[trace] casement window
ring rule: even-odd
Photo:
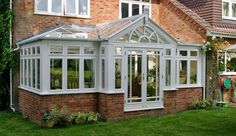
[[[35,0],[35,13],[38,14],[54,15],[61,16],[82,17],[86,18],[90,16],[90,0]]]
[[[179,49],[177,53],[178,53],[178,59],[177,63],[178,69],[178,82],[179,86],[195,86],[200,84],[200,67],[201,69],[200,62],[200,58],[199,51],[194,49],[188,49],[190,50],[184,49]]]
[[[81,88],[88,89],[95,88],[95,79],[96,69],[95,71],[96,63],[96,51],[94,47],[83,47],[83,50],[81,50],[81,46],[57,46],[51,45],[50,48],[49,52],[50,56],[49,55],[50,61],[50,90],[52,91],[73,90],[80,90]]]
[[[234,19],[232,20],[236,19],[236,0],[222,0],[222,17],[225,19]]]
[[[121,84],[122,86],[122,47],[115,47],[115,52],[114,61],[115,77],[115,89],[120,89],[122,88]]]
[[[151,17],[151,0],[120,0],[120,18],[123,18],[132,16],[140,14],[143,14],[144,10],[145,7],[149,9],[149,17]]]
[[[173,85],[172,81],[173,79],[171,78],[173,78],[172,74],[174,74],[173,71],[173,59],[172,55],[173,57],[172,49],[165,49],[165,87],[169,87],[169,88]]]
[[[33,89],[35,90],[39,90],[40,88],[40,47],[38,46],[31,46],[33,47],[23,48],[21,49],[20,54],[20,77],[21,75],[20,82],[21,86]]]

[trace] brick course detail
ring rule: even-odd
[[[126,118],[135,116],[152,115],[161,115],[166,114],[173,113],[184,110],[190,107],[193,100],[197,100],[202,99],[202,88],[190,88],[186,89],[180,89],[176,91],[172,91],[164,92],[164,109],[142,110],[138,111],[124,112],[124,93],[116,94],[90,93],[84,94],[79,94],[57,95],[44,95],[42,96],[19,88],[19,106],[21,113],[22,111],[23,116],[27,117],[35,123],[40,124],[41,117],[43,112],[50,109],[51,105],[56,105],[57,107],[61,107],[65,106],[70,112],[88,112],[90,111],[99,113],[103,119],[108,120],[112,120]]]

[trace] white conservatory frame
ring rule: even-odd
[[[164,91],[175,91],[179,88],[183,88],[204,87],[205,77],[205,56],[200,54],[200,45],[185,43],[179,43],[145,15],[136,21],[135,21],[126,27],[113,34],[106,39],[98,40],[80,39],[66,39],[53,37],[53,38],[48,37],[48,32],[16,43],[21,46],[22,49],[27,47],[36,46],[40,46],[40,76],[41,85],[40,90],[36,90],[20,84],[20,88],[42,95],[66,94],[87,93],[92,93],[119,94],[121,93],[125,95],[124,111],[131,111],[149,109],[155,109],[164,108]],[[127,104],[127,84],[128,86],[127,77],[128,73],[127,68],[127,51],[132,50],[143,50],[142,53],[144,53],[148,50],[159,50],[160,71],[161,71],[159,78],[156,77],[156,82],[159,82],[159,92],[156,96],[161,96],[153,102],[147,102],[146,98],[147,89],[141,90],[142,95],[141,98],[141,104]],[[198,70],[198,75],[197,84],[178,85],[178,69],[177,65],[179,60],[177,53],[180,49],[189,50],[198,50],[198,57],[191,58],[191,57],[183,59],[194,59],[198,61],[197,72]],[[82,85],[79,89],[70,90],[66,89],[66,70],[67,65],[65,60],[69,57],[76,58],[80,58],[80,85]],[[64,74],[62,74],[63,78],[62,89],[58,90],[50,90],[50,57],[56,58],[60,58],[64,59],[62,69]],[[95,60],[95,88],[83,88],[83,59],[85,58],[91,58]],[[122,60],[121,73],[121,88],[115,90],[115,65],[114,61],[117,57]],[[80,55],[76,56],[71,56],[66,54],[66,48],[69,46],[80,46]],[[55,56],[49,55],[49,46],[63,46],[63,54]],[[166,72],[166,59],[171,61],[170,71],[171,73],[170,86],[165,86]],[[138,43],[131,40],[132,34],[142,26],[145,32],[137,34],[139,38]],[[84,47],[94,47],[96,54],[93,56],[88,56],[83,54]],[[145,37],[152,38],[152,35],[156,35],[153,37],[158,39],[153,44],[153,39],[146,43],[140,43],[140,38]],[[127,41],[119,41],[120,38],[127,34],[129,34]],[[144,64],[148,62],[145,59],[148,54],[142,54],[144,57],[142,67],[146,70]],[[116,54],[115,50],[117,47],[122,49],[121,54]],[[147,87],[146,79],[142,79],[141,84]],[[146,36],[147,32],[145,30],[151,31],[150,36]],[[147,76],[147,71],[142,73],[144,78]],[[104,69],[102,66],[102,60],[104,60]],[[104,76],[104,85],[102,79]],[[167,51],[171,51],[170,55]],[[145,28],[146,27],[150,28],[149,30]],[[105,71],[101,72],[103,68]]]

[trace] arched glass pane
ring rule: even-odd
[[[147,37],[143,37],[140,39],[140,43],[149,43],[149,39]]]
[[[138,34],[134,31],[131,37],[130,42],[133,43],[138,43],[138,42],[139,37]]]
[[[150,39],[151,43],[158,43],[158,39],[156,35],[157,34],[153,34]]]

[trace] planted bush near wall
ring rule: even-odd
[[[84,113],[79,112],[73,113],[70,114],[65,107],[62,107],[60,110],[55,107],[57,106],[51,106],[53,107],[49,110],[51,111],[45,111],[42,116],[42,126],[50,128],[55,126],[60,127],[66,127],[72,124],[93,124],[97,122],[98,122],[99,116],[99,114],[97,113],[92,112]]]
[[[213,106],[213,101],[211,100],[196,100],[192,102],[192,109],[205,109],[209,108]]]

